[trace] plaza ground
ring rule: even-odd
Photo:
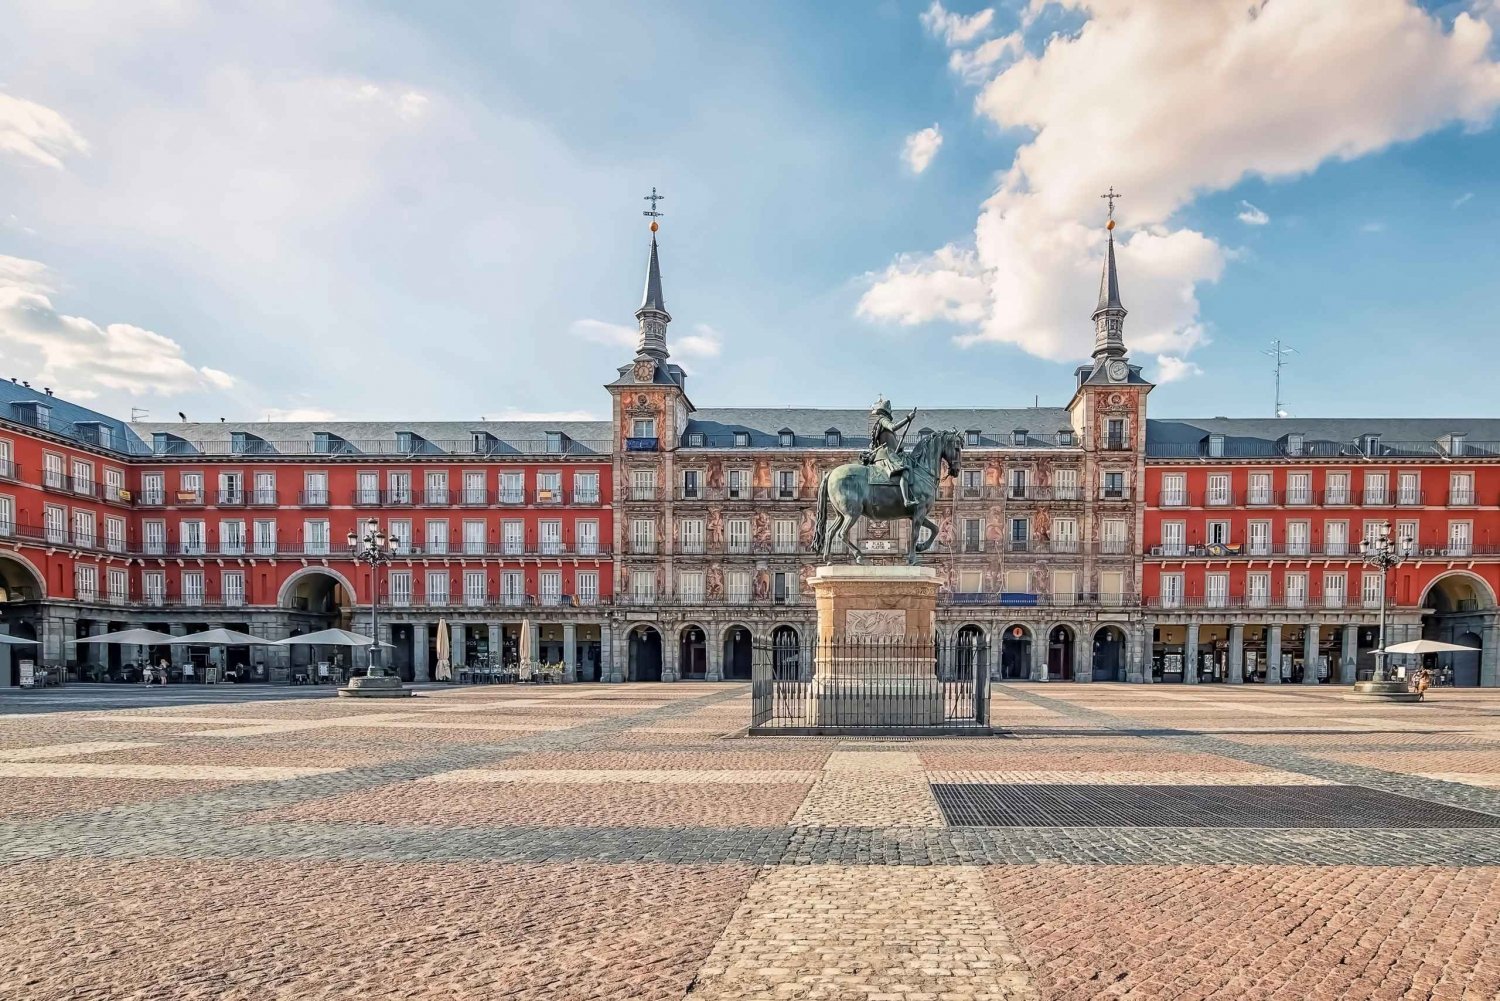
[[[1500,692],[1442,690],[1421,706],[1351,704],[1336,690],[997,685],[991,710],[1005,736],[935,740],[746,737],[748,685],[666,685],[431,688],[400,704],[336,700],[325,690],[57,689],[0,695],[0,999],[707,999],[1496,998],[1500,987]]]

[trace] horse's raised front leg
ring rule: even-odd
[[[852,536],[853,531],[858,521],[858,515],[845,515],[841,534],[847,550],[852,553],[856,564],[861,564],[863,560],[863,552]]]

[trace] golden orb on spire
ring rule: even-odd
[[[652,221],[650,225],[650,231],[655,234],[659,228],[657,221]]]
[[[1115,222],[1112,218],[1107,223],[1106,230],[1112,231],[1115,227]]]

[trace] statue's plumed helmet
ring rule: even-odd
[[[875,414],[882,414],[888,417],[892,414],[890,402],[882,396],[876,401],[870,413]]]

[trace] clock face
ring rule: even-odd
[[[1108,373],[1110,378],[1115,381],[1124,381],[1128,375],[1128,366],[1122,361],[1117,360],[1110,363],[1108,367]]]

